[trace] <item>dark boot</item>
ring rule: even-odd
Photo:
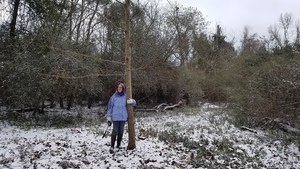
[[[110,153],[113,153],[113,151],[116,139],[116,135],[111,135],[111,144]]]
[[[123,134],[118,134],[117,141],[117,148],[120,148]]]
[[[114,148],[115,143],[116,139],[116,135],[111,135],[111,147]]]

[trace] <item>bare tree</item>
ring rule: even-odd
[[[298,20],[295,24],[296,30],[296,34],[294,42],[294,48],[296,52],[300,52],[300,20]]]
[[[270,41],[274,43],[274,50],[276,47],[276,51],[284,50],[287,51],[291,51],[292,46],[294,42],[293,43],[292,37],[297,37],[297,27],[295,33],[293,29],[294,18],[293,14],[289,13],[284,13],[286,14],[281,14],[279,18],[279,23],[269,27],[268,29],[270,36]]]
[[[245,26],[243,32],[243,37],[241,41],[241,48],[240,55],[243,56],[250,56],[254,54],[256,54],[261,50],[259,49],[265,48],[265,44],[263,40],[259,39],[258,34],[254,33],[251,33],[251,28],[249,26]]]
[[[289,29],[290,31],[293,21],[293,14],[289,13],[285,13],[284,16],[282,13],[279,18],[280,27],[281,25],[283,29],[284,39],[284,44],[286,47],[289,43],[290,34]]]

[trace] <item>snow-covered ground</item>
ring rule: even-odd
[[[10,125],[6,122],[0,122],[0,168],[11,168],[15,169],[34,168],[79,168],[83,169],[122,168],[171,168],[257,168],[300,169],[300,154],[298,146],[292,143],[287,145],[279,140],[270,137],[261,130],[257,134],[247,131],[243,131],[233,125],[227,120],[229,117],[223,113],[217,113],[213,112],[219,107],[210,105],[203,105],[201,108],[179,112],[155,113],[140,113],[136,112],[135,122],[136,138],[136,149],[132,150],[116,150],[115,154],[110,154],[109,151],[110,138],[108,134],[104,139],[102,136],[108,124],[99,121],[98,125],[81,125],[77,127],[71,127],[62,129],[39,127],[27,129]],[[127,145],[128,139],[127,130],[123,140],[123,146]],[[87,112],[91,110],[82,109],[80,112]]]

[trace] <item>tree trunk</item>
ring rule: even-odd
[[[74,102],[74,96],[72,93],[71,96],[70,96],[68,101],[67,110],[70,110]]]
[[[93,97],[92,96],[88,96],[88,108],[91,109],[93,101]]]
[[[87,33],[86,42],[87,44],[90,40],[91,33],[93,32],[92,27],[92,23],[96,14],[98,10],[98,8],[100,1],[97,1],[96,4],[95,8],[88,24]]]
[[[40,113],[43,114],[46,112],[44,110],[45,106],[45,100],[42,100],[42,103]]]
[[[130,36],[131,38],[130,31],[130,0],[126,0],[125,3],[125,77],[126,89],[126,93],[127,99],[132,98],[131,83],[131,51]],[[134,121],[134,119],[133,108],[131,104],[127,104],[128,118],[128,132],[129,134],[128,149],[131,150],[136,148],[135,141]]]
[[[82,1],[80,15],[79,22],[77,27],[76,42],[77,44],[79,42],[81,26],[83,20],[84,10],[84,1]]]
[[[63,98],[61,97],[59,97],[60,108],[64,108]]]
[[[20,2],[20,0],[15,0],[14,5],[13,13],[12,16],[12,20],[10,26],[10,35],[12,39],[16,36],[16,31],[15,33],[16,27],[16,23],[18,15],[18,11]]]

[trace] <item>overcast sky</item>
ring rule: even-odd
[[[195,7],[206,17],[206,21],[210,21],[211,25],[210,26],[215,28],[216,24],[220,24],[224,29],[225,33],[230,36],[234,36],[239,39],[242,35],[243,28],[247,25],[252,27],[251,33],[257,33],[261,36],[264,35],[268,36],[268,27],[278,22],[280,14],[291,13],[294,15],[295,20],[300,20],[300,0],[167,0],[170,2],[176,2],[186,7]]]

